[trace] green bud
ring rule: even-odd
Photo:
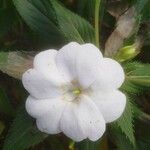
[[[139,52],[136,47],[135,45],[127,45],[129,46],[122,47],[118,52],[114,58],[120,62],[126,61],[131,59],[138,55],[139,53]]]

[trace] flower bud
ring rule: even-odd
[[[135,57],[139,54],[139,51],[138,51],[136,46],[133,44],[134,45],[129,45],[124,47],[120,49],[114,58],[119,61],[121,62],[129,60]]]

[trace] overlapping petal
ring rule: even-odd
[[[57,52],[56,50],[47,50],[42,52],[41,52],[35,56],[34,61],[34,69],[30,69],[23,74],[22,79],[23,84],[27,91],[33,96],[40,99],[43,98],[53,98],[59,96],[62,91],[60,90],[62,86],[66,84],[64,79],[63,78],[60,74],[57,68],[55,61],[55,59]]]
[[[76,66],[75,68],[76,64],[77,54],[78,54],[80,50],[80,46],[79,44],[75,42],[72,42],[68,44],[63,47],[59,50],[57,55],[56,58],[56,62],[58,69],[63,77],[65,78],[65,80],[70,82],[71,81],[75,79],[76,77]]]
[[[84,88],[85,88],[91,84],[93,80],[93,76],[95,72],[91,72],[91,67],[95,67],[95,71],[100,60],[101,58],[102,60],[102,55],[98,48],[91,44],[87,44],[79,45],[79,44],[75,42],[72,42],[62,48],[58,53],[56,57],[56,62],[59,70],[66,80],[71,81],[78,81],[80,85]]]
[[[61,95],[61,87],[60,89],[61,84],[57,84],[54,80],[51,80],[43,75],[43,74],[35,69],[30,69],[24,73],[22,77],[22,81],[25,88],[30,94],[31,95],[36,98],[39,99],[53,98],[58,96]]]
[[[98,86],[103,88],[104,89],[116,89],[120,87],[124,80],[124,72],[122,68],[119,63],[111,59],[107,58],[103,58],[101,53],[98,48],[91,44],[87,44],[79,45],[78,43],[72,42],[62,48],[58,53],[56,57],[56,62],[59,70],[66,80],[71,81],[75,81],[79,82],[79,85],[84,89],[91,85],[91,83],[93,88],[94,88]]]
[[[105,130],[105,122],[100,112],[90,98],[84,95],[81,95],[79,99],[76,102],[70,103],[66,106],[61,119],[61,125],[60,123],[61,129],[68,137],[69,137],[76,141],[80,141],[86,138],[88,138],[93,141],[95,141],[99,139],[103,134]]]
[[[102,114],[107,124],[108,123],[114,121],[119,118],[122,114],[125,108],[126,104],[126,96],[121,92],[117,90],[109,92],[96,92],[92,93],[91,97]]]
[[[48,50],[41,52],[35,56],[34,61],[34,68],[38,71],[40,72],[46,77],[52,81],[56,83],[55,84],[59,85],[64,83],[64,81],[58,70],[58,68],[57,68],[55,59],[58,52],[56,50],[50,49],[52,50]]]
[[[110,91],[114,89],[118,89],[122,84],[123,83],[125,78],[123,69],[122,68],[120,64],[116,61],[112,59],[108,58],[103,58],[103,59],[95,71],[91,69],[92,72],[96,72],[95,75],[95,80],[92,84],[91,87],[93,90],[94,92],[95,90],[102,91],[100,90],[105,91]]]
[[[82,88],[84,89],[88,88],[95,79],[95,76],[97,72],[97,68],[100,64],[100,63],[103,59],[102,55],[99,49],[93,45],[91,44],[83,44],[85,45],[81,45],[81,49],[79,53],[79,56],[77,58],[76,65],[77,79]]]
[[[55,134],[61,132],[59,126],[60,119],[65,106],[65,104],[62,100],[61,97],[56,99],[44,99],[38,100],[30,96],[29,96],[26,102],[26,109],[29,114],[33,117],[37,119],[36,121],[37,125],[37,126],[41,131],[46,133]]]

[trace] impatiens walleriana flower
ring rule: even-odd
[[[26,110],[32,117],[36,118],[36,122],[38,129],[45,133],[52,134],[56,134],[62,132],[67,136],[76,141],[80,141],[87,138],[93,141],[98,140],[103,134],[105,132],[106,124],[115,120],[119,118],[123,112],[126,104],[126,98],[124,94],[118,90],[124,80],[124,72],[122,68],[118,62],[109,58],[104,58],[98,48],[91,44],[85,44],[81,45],[75,42],[71,42],[63,47],[58,51],[52,49],[41,52],[35,56],[32,69],[30,69],[23,74],[22,81],[25,88],[30,94],[26,102]]]

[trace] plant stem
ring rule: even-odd
[[[74,148],[75,142],[73,141],[71,141],[69,145],[69,150],[74,150]]]
[[[99,48],[99,16],[100,4],[101,0],[96,0],[95,5],[95,43],[98,48]]]

